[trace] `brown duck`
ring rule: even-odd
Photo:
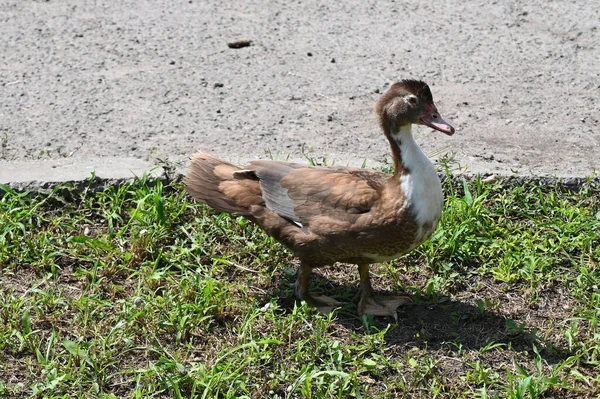
[[[311,272],[314,268],[331,265],[337,262],[358,264],[360,279],[359,314],[386,315],[397,317],[396,308],[410,299],[403,297],[374,296],[368,269],[370,264],[394,259],[409,252],[430,237],[440,220],[443,204],[441,184],[435,169],[413,138],[410,127],[414,124],[425,125],[451,136],[455,129],[442,119],[434,103],[430,89],[423,81],[403,80],[392,85],[376,104],[376,112],[383,132],[390,143],[395,170],[394,175],[363,169],[344,167],[316,167],[300,164],[275,161],[257,160],[244,167],[239,167],[203,153],[195,154],[188,165],[188,172],[184,179],[187,190],[195,199],[217,210],[245,216],[263,228],[266,232],[292,251],[301,261],[295,289],[296,296],[323,311],[331,311],[339,302],[325,296],[311,293],[308,286]]]

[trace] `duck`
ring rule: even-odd
[[[421,80],[406,79],[393,83],[376,102],[375,110],[382,132],[389,142],[394,169],[392,174],[361,168],[333,166],[316,166],[272,160],[255,160],[244,166],[238,166],[204,153],[197,153],[191,156],[184,179],[184,187],[195,200],[219,211],[243,216],[260,226],[265,232],[291,251],[300,263],[294,288],[296,297],[323,312],[330,312],[343,303],[324,295],[311,292],[309,288],[310,277],[314,269],[341,263],[357,264],[360,282],[357,309],[359,315],[390,316],[397,319],[397,308],[412,301],[408,296],[375,295],[370,278],[370,265],[395,259],[410,252],[429,238],[435,230],[442,214],[444,200],[441,183],[435,167],[416,142],[412,132],[412,125],[424,125],[447,135],[454,135],[455,129],[442,118],[434,102],[429,86]]]

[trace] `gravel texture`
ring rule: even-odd
[[[313,158],[360,166],[366,158],[370,166],[389,158],[388,146],[381,135],[373,113],[373,104],[389,83],[402,78],[420,78],[429,83],[441,114],[458,129],[452,138],[424,127],[415,128],[417,139],[429,155],[452,152],[457,163],[475,172],[549,176],[586,176],[600,169],[600,8],[592,1],[443,1],[433,2],[395,1],[291,1],[141,0],[0,0],[0,160],[13,161],[66,158],[120,157],[184,159],[198,148],[239,162],[256,157],[301,158],[302,148]],[[251,45],[231,49],[228,44],[246,40]]]

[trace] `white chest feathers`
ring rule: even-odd
[[[433,233],[441,217],[443,206],[443,194],[440,181],[435,168],[431,162],[416,143],[409,128],[400,131],[394,138],[400,148],[403,166],[409,172],[402,175],[400,179],[401,189],[405,195],[407,206],[411,208],[419,228],[414,241],[415,246],[419,245]]]

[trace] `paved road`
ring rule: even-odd
[[[0,0],[0,159],[7,160],[107,157],[183,159],[199,148],[235,160],[269,156],[300,158],[302,148],[314,157],[359,166],[366,158],[371,166],[387,157],[388,149],[374,119],[373,104],[389,82],[408,76],[429,82],[441,113],[458,128],[452,138],[419,126],[416,133],[426,152],[433,155],[452,152],[456,163],[475,171],[564,176],[587,175],[600,168],[600,8],[591,1],[459,1],[420,2],[400,0],[299,1],[135,0]],[[231,50],[226,43],[241,39],[252,40],[252,46]]]

